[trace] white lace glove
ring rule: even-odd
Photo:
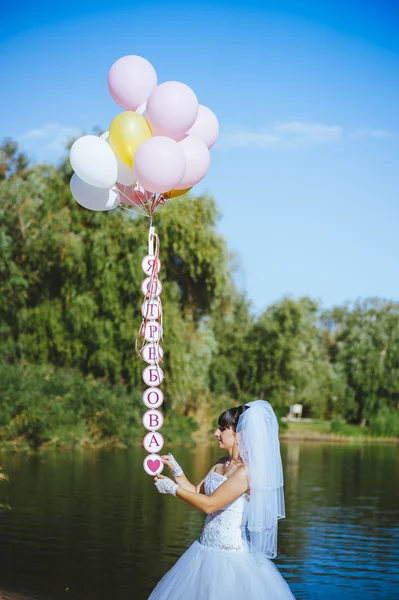
[[[163,477],[159,479],[158,478],[156,482],[155,480],[155,485],[158,491],[163,494],[170,494],[176,497],[176,491],[179,486],[179,485],[172,481],[169,477]]]
[[[169,458],[169,462],[172,463],[172,468],[171,468],[167,465],[173,476],[175,477],[179,476],[183,474],[183,470],[182,469],[175,459],[171,453],[168,454]]]

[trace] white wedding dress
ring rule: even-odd
[[[249,494],[244,494],[233,502],[220,510],[207,516],[201,536],[188,549],[165,575],[154,589],[148,600],[219,600],[223,598],[230,600],[295,600],[287,584],[271,560],[267,560],[260,567],[248,550],[247,544],[242,534],[241,527],[245,504],[249,501]],[[204,481],[205,493],[209,496],[228,478],[224,475],[212,471]]]

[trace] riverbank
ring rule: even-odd
[[[284,429],[280,431],[279,439],[286,440],[326,442],[345,443],[378,443],[399,444],[399,438],[371,435],[368,427],[362,427],[359,425],[352,425],[337,421],[329,421],[305,419],[294,421],[283,420]]]
[[[280,422],[280,429],[279,436],[282,441],[304,441],[342,443],[351,443],[399,444],[399,437],[387,437],[372,435],[367,427],[362,427],[358,425],[352,425],[341,422],[306,419],[294,421],[288,421],[284,419]],[[114,438],[99,440],[95,440],[86,435],[72,435],[62,438],[56,435],[37,448],[33,448],[23,436],[14,440],[0,442],[0,452],[23,453],[43,453],[55,451],[79,451],[98,449],[124,449],[141,446],[142,437],[136,434],[136,439],[131,439],[127,444]],[[213,439],[212,432],[209,432],[208,425],[204,425],[193,433],[189,441],[187,441],[189,433],[184,436],[184,441],[173,435],[174,432],[165,439],[166,444],[186,448],[191,448],[206,445],[213,445]]]
[[[388,444],[399,444],[399,439],[397,438],[374,437],[372,436],[355,437],[330,434],[304,433],[294,434],[296,433],[284,433],[279,436],[280,440],[289,441],[304,441],[342,443],[358,443],[360,444],[365,443]]]

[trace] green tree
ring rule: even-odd
[[[340,407],[343,416],[351,422],[364,424],[385,407],[393,411],[397,410],[399,399],[399,305],[378,299],[370,299],[355,303],[354,307],[336,308],[324,315],[324,321],[334,340],[331,351],[334,369],[345,378],[345,397],[341,398]]]
[[[1,181],[14,174],[21,174],[28,167],[29,161],[27,155],[24,153],[19,151],[17,143],[10,138],[5,138],[0,145],[0,181]]]
[[[324,416],[331,386],[331,375],[327,353],[324,346],[321,332],[318,326],[317,304],[305,296],[297,301],[287,298],[269,307],[253,324],[247,335],[244,355],[239,372],[239,378],[242,382],[242,389],[247,396],[255,395],[260,398],[266,398],[276,406],[283,408],[290,404],[290,387],[295,386],[295,400],[304,404],[306,412],[314,416]]]

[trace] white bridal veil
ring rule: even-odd
[[[278,434],[278,422],[275,414],[271,406],[267,401],[257,400],[246,404],[247,408],[239,418],[236,431],[239,451],[246,467],[250,484],[250,498],[243,519],[242,527],[249,546],[250,552],[254,554],[256,560],[260,565],[266,558],[274,558],[277,554],[277,542],[278,520],[285,517],[285,510],[283,484],[283,475]]]

